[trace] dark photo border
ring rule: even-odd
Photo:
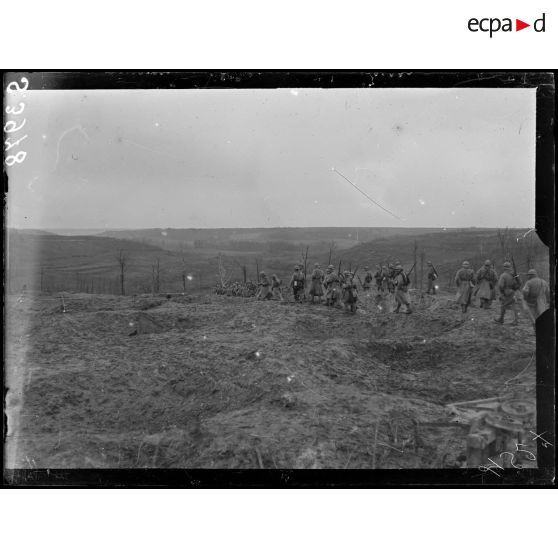
[[[549,249],[549,272],[551,295],[551,308],[538,319],[536,326],[536,364],[537,432],[546,432],[545,438],[554,444],[555,436],[555,267],[555,179],[554,175],[555,125],[555,73],[546,71],[323,71],[131,71],[36,71],[7,72],[3,76],[4,93],[7,84],[24,76],[29,78],[29,90],[112,89],[165,89],[356,88],[536,88],[536,232]],[[7,487],[64,487],[121,488],[153,487],[210,488],[363,488],[380,487],[549,487],[555,483],[555,447],[544,444],[538,439],[538,469],[499,469],[499,476],[475,469],[336,470],[173,469],[4,469],[3,484]],[[9,186],[7,174],[4,168],[4,187],[5,197]],[[4,410],[4,441],[6,437],[6,414]],[[4,223],[4,243],[8,231]]]

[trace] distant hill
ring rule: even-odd
[[[420,229],[359,229],[359,240],[365,233],[375,238],[367,242],[346,240],[347,235],[353,235],[356,229],[214,229],[115,231],[131,238],[113,238],[107,234],[91,236],[68,236],[22,231],[8,231],[8,291],[18,292],[23,288],[47,291],[72,291],[120,294],[117,254],[122,249],[126,256],[125,285],[127,294],[149,292],[154,287],[157,265],[159,270],[159,292],[176,292],[211,289],[219,278],[219,259],[226,277],[231,280],[256,279],[258,271],[265,270],[268,274],[277,273],[287,284],[295,264],[301,263],[308,247],[308,271],[316,261],[325,266],[331,261],[337,268],[341,259],[343,269],[368,266],[399,260],[408,270],[413,263],[413,245],[417,242],[417,278],[421,270],[421,255],[434,262],[444,286],[450,286],[461,262],[467,258],[476,270],[487,257],[502,265],[504,257],[514,255],[519,271],[524,274],[529,267],[535,266],[543,277],[548,278],[548,251],[533,232],[525,236],[526,230],[452,229],[435,231]],[[167,241],[162,248],[154,241],[160,237]],[[192,243],[184,244],[184,238],[195,239]],[[334,237],[327,241],[328,233]]]
[[[148,229],[103,231],[100,236],[140,241],[169,249],[182,250],[189,248],[212,248],[226,250],[252,251],[261,249],[262,244],[273,243],[276,248],[284,245],[286,249],[302,245],[326,246],[333,242],[340,248],[348,248],[356,245],[360,242],[367,242],[380,238],[398,236],[410,236],[440,230],[436,229],[383,227],[282,227],[280,228],[232,228],[210,229]]]

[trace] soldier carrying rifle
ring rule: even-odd
[[[475,293],[480,300],[480,309],[490,309],[493,296],[493,291],[496,285],[498,278],[494,270],[492,269],[490,260],[486,260],[483,266],[479,270],[476,275],[477,287]]]
[[[456,297],[456,301],[461,305],[462,312],[466,313],[471,302],[471,298],[475,280],[475,275],[473,270],[471,269],[468,261],[463,261],[461,269],[456,273],[455,282],[458,289]]]
[[[436,295],[436,288],[437,288],[435,283],[438,277],[438,274],[431,261],[427,261],[427,265],[428,269],[427,274],[427,294]]]
[[[504,270],[498,281],[498,285],[499,297],[501,305],[500,310],[500,316],[495,318],[495,322],[502,324],[504,323],[505,313],[509,310],[513,313],[514,317],[513,325],[518,325],[518,313],[516,305],[516,292],[520,287],[519,277],[513,265],[509,262],[505,262],[503,265]]]
[[[402,304],[407,308],[406,313],[411,315],[412,311],[408,288],[410,281],[408,275],[410,274],[413,268],[407,273],[404,272],[401,264],[396,264],[394,270],[395,274],[393,280],[395,291],[396,308],[393,312],[398,313]]]

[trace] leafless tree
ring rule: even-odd
[[[125,271],[127,270],[128,258],[127,254],[125,253],[123,249],[120,249],[116,255],[116,259],[119,265],[120,273],[120,287],[121,295],[125,295]]]
[[[182,257],[182,263],[181,276],[183,289],[183,293],[187,292],[186,291],[186,281],[187,277],[185,259],[186,258]]]
[[[160,259],[156,258],[155,262],[152,265],[152,287],[153,293],[159,293],[160,289]]]
[[[511,243],[512,237],[511,233],[508,228],[504,229],[497,229],[497,238],[501,256],[503,261],[508,260],[510,257]]]
[[[336,245],[335,241],[331,241],[329,245],[329,254],[328,265],[330,265],[332,260],[333,254],[337,246]]]
[[[416,268],[417,260],[418,244],[416,240],[414,242],[413,248],[413,252],[414,268],[415,272],[413,276],[413,288],[416,289],[417,287],[417,275]]]
[[[423,249],[420,254],[420,290],[423,291],[423,277],[424,271],[425,253]]]

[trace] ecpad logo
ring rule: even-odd
[[[468,29],[472,32],[488,32],[491,39],[495,32],[512,32],[513,30],[512,18],[484,18],[480,19],[472,18],[468,20]],[[545,13],[543,13],[541,17],[535,20],[532,27],[535,32],[545,32]],[[520,31],[528,27],[532,25],[519,19],[515,19],[515,32]]]

